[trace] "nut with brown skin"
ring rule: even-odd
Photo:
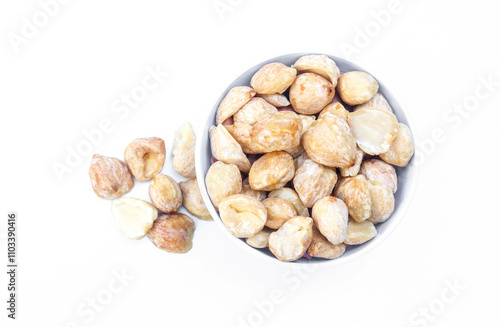
[[[182,176],[188,178],[192,178],[196,177],[195,168],[195,153],[196,137],[192,127],[190,123],[186,122],[180,128],[176,130],[173,145],[172,151],[173,157],[173,168]]]
[[[297,216],[290,219],[283,224],[280,229],[272,233],[269,237],[269,248],[274,255],[281,261],[294,261],[302,257],[307,250],[312,240],[313,234],[312,230],[313,224],[312,218]]]
[[[151,179],[162,170],[165,159],[165,145],[162,139],[155,137],[149,138],[138,138],[131,142],[127,147],[124,154],[125,161],[128,165],[133,175],[138,181],[143,182]]]
[[[370,75],[364,72],[355,71],[345,73],[339,77],[338,82],[337,89],[343,101],[347,104],[352,106],[362,104],[369,101],[378,91],[379,86],[376,80]]]
[[[274,229],[278,229],[289,219],[297,215],[296,211],[290,202],[280,198],[268,198],[261,202],[266,207],[267,213],[267,220],[264,226]]]
[[[118,227],[119,230],[127,237],[135,240],[143,238],[146,233],[152,227],[154,222],[158,215],[157,209],[149,203],[145,201],[129,197],[124,197],[122,198],[113,200],[111,206],[113,218]]]
[[[342,180],[335,189],[334,195],[343,201],[347,206],[349,214],[352,218],[358,222],[361,222],[369,218],[371,214],[371,197],[367,181],[363,175],[358,175],[354,177],[348,177]]]
[[[252,128],[250,135],[251,140],[256,143],[257,146],[266,152],[279,151],[284,151],[291,152],[300,144],[302,132],[302,121],[295,112],[287,111],[280,111],[280,112],[269,114],[260,119]]]
[[[226,164],[220,161],[216,161],[209,169],[205,178],[207,190],[212,202],[217,210],[220,202],[225,198],[231,195],[240,193],[242,189],[242,181],[241,174],[237,166],[230,164]]]
[[[327,105],[331,102],[335,94],[335,87],[328,81],[319,75],[311,73],[305,73],[297,76],[290,88],[290,101],[294,110],[298,113],[309,115],[315,114],[319,112]]]
[[[398,183],[395,168],[391,165],[381,160],[377,159],[370,159],[364,161],[361,165],[360,173],[368,180],[375,180],[383,183],[389,187],[394,194],[397,190],[397,185]]]
[[[223,199],[219,206],[220,217],[222,221],[231,233],[238,238],[247,238],[254,235],[263,229],[267,219],[267,213],[266,209],[262,203],[256,199],[252,197],[240,194],[234,194]]]
[[[296,69],[288,67],[281,63],[275,62],[266,65],[260,68],[254,75],[251,80],[251,86],[260,94],[281,94],[286,91],[295,79],[297,73]]]
[[[212,218],[204,203],[197,183],[197,178],[184,181],[179,183],[179,186],[182,192],[183,204],[186,209],[192,214],[197,217],[204,220],[212,220]]]
[[[269,198],[278,198],[283,199],[289,202],[293,206],[296,211],[298,215],[307,217],[309,216],[309,212],[306,206],[302,202],[299,196],[295,190],[290,188],[281,188],[276,190],[269,193]]]
[[[173,253],[186,253],[192,248],[192,244],[195,228],[193,220],[186,215],[179,213],[172,214],[161,214],[155,221],[152,228],[148,231],[147,235],[156,247],[162,250]]]
[[[377,235],[377,231],[373,223],[367,220],[363,221],[364,222],[359,223],[352,219],[349,219],[347,236],[344,243],[350,245],[357,245],[365,243],[373,238]]]
[[[333,84],[333,87],[336,87],[338,79],[340,75],[340,71],[336,64],[333,60],[328,57],[324,55],[308,55],[302,57],[298,59],[292,67],[295,68],[299,72],[305,72],[318,74]]]
[[[413,155],[415,150],[414,140],[411,132],[408,126],[404,124],[400,123],[399,125],[397,134],[390,147],[388,151],[380,154],[380,158],[386,162],[400,167],[406,167]]]
[[[227,119],[231,117],[242,107],[252,99],[255,95],[256,91],[249,87],[243,86],[235,87],[230,90],[220,104],[217,111],[216,122],[217,125],[224,122]]]
[[[323,236],[325,236],[330,243],[335,244],[343,243],[347,235],[348,213],[347,207],[343,201],[337,198],[330,196],[321,199],[314,204],[312,211],[312,216],[316,226]]]
[[[268,191],[272,191],[281,188],[293,178],[295,172],[293,158],[285,152],[281,151],[277,151],[266,154],[254,162],[249,173],[249,180],[251,188],[255,190]]]
[[[255,248],[265,248],[269,246],[269,236],[274,231],[268,228],[265,228],[256,234],[246,239],[246,243],[251,246]]]
[[[322,235],[316,227],[313,227],[313,236],[312,241],[309,247],[307,252],[310,256],[314,257],[318,257],[328,259],[334,259],[339,257],[344,254],[346,248],[346,244],[342,243],[337,244],[333,244],[328,241],[325,236]]]
[[[173,213],[177,211],[181,206],[183,201],[182,192],[178,184],[169,176],[162,174],[157,174],[153,179],[149,187],[149,194],[151,199],[153,203],[157,208],[165,213]]]
[[[212,154],[216,159],[229,164],[233,164],[237,166],[242,172],[248,173],[250,169],[250,163],[239,144],[222,124],[220,124],[216,127],[212,127],[210,130],[210,142],[211,146]]]
[[[296,172],[293,180],[293,184],[302,201],[306,207],[310,208],[320,199],[331,194],[337,180],[337,175],[335,171],[317,163],[307,158],[303,164]]]
[[[101,198],[108,199],[114,199],[120,197],[131,190],[134,185],[134,181],[127,165],[122,161],[118,159],[95,154],[92,159],[91,166],[89,170],[89,175],[94,192]]]

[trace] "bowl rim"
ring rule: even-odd
[[[197,132],[195,156],[195,167],[198,185],[204,203],[214,220],[219,229],[222,229],[223,234],[230,238],[241,248],[246,252],[250,252],[259,257],[264,259],[268,262],[275,264],[294,266],[311,265],[315,266],[328,267],[341,265],[357,259],[365,255],[374,249],[389,237],[400,223],[405,215],[414,196],[417,184],[420,167],[417,163],[419,162],[418,151],[415,151],[410,164],[403,168],[411,170],[408,190],[406,195],[399,205],[398,214],[390,217],[390,222],[382,235],[378,234],[362,249],[352,254],[334,259],[321,261],[298,261],[284,262],[276,258],[270,256],[257,249],[250,246],[233,235],[226,227],[223,223],[208,194],[205,182],[205,173],[201,164],[201,159],[206,149],[202,148],[202,137],[208,137],[208,121],[224,97],[231,88],[233,83],[250,72],[270,62],[280,62],[286,58],[294,57],[298,58],[302,56],[320,54],[318,53],[291,53],[275,57],[264,61],[248,69],[235,78],[231,84],[221,94],[211,110],[209,110]],[[414,122],[410,114],[401,98],[390,85],[385,82],[378,73],[372,74],[373,69],[366,69],[357,65],[350,60],[342,57],[324,54],[336,62],[338,60],[346,62],[375,77],[378,83],[384,86],[387,92],[399,106],[404,114],[405,118],[414,138],[415,148],[417,148],[417,143],[415,139],[415,127]]]

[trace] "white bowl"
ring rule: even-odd
[[[269,249],[257,249],[247,245],[244,239],[237,238],[230,233],[221,220],[217,211],[211,201],[205,185],[205,176],[211,164],[212,157],[208,133],[211,126],[215,124],[216,112],[219,104],[231,88],[238,86],[249,86],[253,74],[264,65],[273,62],[280,62],[288,66],[293,65],[298,58],[308,54],[288,54],[265,61],[255,66],[244,73],[228,86],[207,116],[206,125],[201,128],[197,135],[196,156],[196,171],[199,188],[206,206],[215,222],[226,236],[234,240],[235,244],[245,251],[270,262],[278,262],[284,264],[318,264],[322,266],[331,266],[341,264],[361,256],[377,246],[390,234],[402,219],[413,195],[416,184],[418,172],[415,155],[406,168],[395,167],[398,175],[398,189],[395,195],[395,209],[393,214],[386,222],[376,225],[378,235],[373,239],[361,245],[349,246],[343,256],[332,260],[317,258],[308,259],[302,258],[293,262],[283,263],[272,254]],[[399,122],[406,124],[414,131],[413,125],[399,100],[388,86],[382,82],[378,76],[372,74],[379,84],[379,92],[383,94],[390,104]],[[333,56],[328,56],[335,61],[341,72],[354,71],[367,71],[345,59]]]

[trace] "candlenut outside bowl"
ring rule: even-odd
[[[280,62],[288,66],[292,66],[298,58],[308,54],[289,54],[270,59],[255,66],[241,75],[234,81],[229,86],[222,94],[212,109],[208,114],[205,125],[197,132],[196,159],[196,172],[199,188],[205,204],[215,222],[226,236],[231,238],[237,245],[247,252],[259,256],[264,260],[283,263],[272,254],[268,248],[262,249],[257,249],[246,244],[245,239],[240,239],[233,236],[223,223],[208,194],[205,182],[205,177],[210,166],[212,157],[209,136],[209,128],[215,124],[217,108],[230,89],[237,86],[249,86],[252,76],[264,65],[273,62]],[[393,214],[386,222],[375,225],[379,234],[371,240],[363,244],[355,246],[348,246],[345,252],[341,257],[332,260],[319,258],[301,258],[293,262],[286,262],[282,264],[317,264],[323,266],[332,266],[341,264],[361,256],[377,246],[392,232],[404,216],[415,189],[418,172],[415,155],[405,168],[395,167],[398,178],[398,189],[395,195],[395,209]],[[414,134],[414,127],[401,103],[389,87],[381,81],[379,77],[345,59],[333,56],[329,56],[337,65],[341,72],[354,71],[364,71],[372,75],[377,81],[379,85],[379,92],[383,94],[391,106],[399,122],[408,125]]]

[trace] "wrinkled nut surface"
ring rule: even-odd
[[[335,190],[334,195],[343,201],[347,206],[349,215],[356,221],[361,222],[367,219],[371,216],[371,195],[367,181],[363,175],[358,175],[354,177],[348,177],[343,180],[342,181]]]
[[[338,78],[340,77],[340,71],[336,64],[333,60],[328,57],[324,55],[308,55],[302,57],[298,59],[292,67],[296,69],[299,72],[305,72],[318,74],[333,84],[333,87],[336,87]]]
[[[129,197],[126,197],[118,199],[112,201],[112,212],[113,218],[118,227],[119,230],[127,237],[134,240],[143,238],[146,233],[152,227],[154,222],[158,215],[157,209],[151,204],[145,201]]]
[[[357,245],[365,243],[373,238],[377,235],[377,231],[373,223],[369,221],[357,222],[353,219],[349,219],[348,223],[348,227],[347,236],[344,243],[350,245]]]
[[[334,103],[327,105],[320,113],[318,117],[318,118],[322,118],[326,113],[330,113],[342,119],[347,122],[348,118],[349,111],[339,102],[334,102]]]
[[[240,194],[237,194],[226,197],[219,205],[220,218],[224,224],[233,235],[239,238],[247,238],[252,236],[262,230],[267,219],[267,213],[266,209],[262,203],[256,199],[252,197]]]
[[[335,244],[330,243],[326,238],[326,237],[322,235],[316,227],[313,227],[313,236],[312,241],[307,251],[308,254],[313,257],[319,257],[327,259],[334,259],[339,257],[344,254],[347,246],[343,243]]]
[[[148,231],[147,236],[153,243],[157,247],[162,250],[173,253],[186,253],[192,248],[192,244],[195,228],[193,220],[186,215],[179,213],[173,214],[161,214],[154,223],[152,228]]]
[[[157,174],[153,179],[149,187],[149,194],[151,199],[153,203],[157,208],[165,213],[173,213],[177,211],[181,206],[183,201],[182,192],[178,184],[169,176],[162,174]]]
[[[381,160],[377,159],[370,159],[364,161],[361,166],[360,173],[368,180],[373,180],[381,182],[388,186],[394,194],[397,190],[397,184],[398,186],[397,176],[396,172],[393,166]]]
[[[384,222],[391,216],[394,211],[395,205],[395,199],[393,194],[389,187],[382,183],[378,181],[371,180],[367,181],[372,203],[371,208],[371,216],[367,219],[371,222],[375,224]]]
[[[254,97],[237,112],[234,116],[234,123],[243,123],[253,125],[259,121],[263,117],[268,114],[278,112],[277,108],[267,102],[267,101],[260,97]]]
[[[309,216],[309,212],[307,208],[303,203],[295,190],[290,188],[280,188],[269,193],[268,196],[270,198],[279,198],[287,201],[293,206],[296,211],[298,215],[307,217]]]
[[[361,109],[363,109],[369,107],[381,109],[386,110],[392,113],[393,113],[393,111],[388,102],[385,98],[381,93],[376,93],[369,101],[355,107],[354,111]]]
[[[296,69],[288,67],[281,63],[277,63],[268,64],[260,68],[254,75],[251,80],[251,86],[260,94],[280,94],[286,91],[295,79],[297,73]]]
[[[339,77],[338,82],[337,89],[343,101],[347,104],[352,106],[362,104],[370,100],[378,91],[379,86],[376,80],[370,75],[364,72],[355,71],[345,73]]]
[[[250,163],[248,159],[242,149],[240,145],[232,136],[225,127],[221,123],[217,127],[213,127],[209,130],[212,155],[218,160],[228,164],[233,164],[237,166],[242,172],[248,173],[250,169]]]
[[[260,154],[265,153],[265,149],[252,140],[251,135],[252,127],[253,126],[245,123],[235,123],[233,126],[232,131],[230,131],[231,134],[241,147],[243,152],[247,154]]]
[[[295,172],[293,158],[288,154],[282,151],[277,151],[266,154],[254,162],[249,173],[249,182],[252,189],[263,191],[272,191],[281,188],[294,177]]]
[[[172,151],[173,159],[173,168],[182,176],[188,178],[192,178],[196,177],[195,168],[195,155],[196,137],[192,127],[190,123],[186,122],[178,129],[177,129],[175,133]]]
[[[398,131],[398,123],[396,117],[391,113],[383,109],[371,108],[365,108],[349,113],[348,123],[351,128],[358,146],[365,152],[371,155],[377,155],[388,151]]]
[[[297,215],[296,211],[292,204],[286,200],[279,198],[268,198],[262,201],[262,203],[265,207],[267,211],[267,221],[264,225],[272,229],[278,229],[289,219]]]
[[[255,248],[265,248],[269,246],[269,236],[274,231],[268,228],[265,228],[256,234],[246,239],[246,243],[251,246]]]
[[[348,124],[343,120],[332,114],[328,113],[321,118],[315,121],[302,137],[302,143],[307,154],[313,161],[324,165],[330,167],[348,168],[353,166],[356,161],[356,145],[354,137]]]
[[[259,97],[261,97],[269,103],[274,106],[278,108],[279,107],[285,107],[290,105],[290,103],[288,99],[284,95],[280,94],[259,94]]]
[[[254,190],[252,189],[249,182],[249,178],[247,178],[243,181],[242,185],[242,189],[240,193],[241,194],[253,197],[260,201],[263,201],[266,197],[266,192],[262,191]]]
[[[291,104],[296,112],[309,115],[318,113],[327,105],[331,102],[335,94],[335,87],[329,81],[317,74],[309,73],[305,73],[297,76],[290,88],[289,95]]]
[[[347,207],[343,201],[335,197],[329,196],[321,199],[314,204],[312,211],[312,218],[314,219],[316,226],[323,236],[325,236],[330,243],[335,244],[343,243],[347,235],[348,211]]]
[[[279,151],[292,151],[300,144],[302,132],[302,121],[296,113],[289,111],[281,111],[276,113],[266,115],[258,122],[253,126],[250,135],[251,140],[256,143],[256,146],[262,149],[266,152]]]
[[[359,173],[362,162],[365,154],[362,150],[357,147],[356,150],[356,160],[354,166],[347,168],[340,168],[341,175],[344,177],[356,176]]]
[[[272,233],[269,237],[269,248],[274,255],[281,261],[293,261],[302,257],[307,250],[312,240],[313,232],[312,233],[313,222],[312,218],[297,216],[290,219],[282,225],[280,229]]]
[[[302,122],[302,128],[301,137],[309,128],[316,119],[316,117],[312,115],[302,115],[300,114],[298,115]],[[300,144],[292,151],[287,153],[289,153],[293,158],[295,158],[303,154],[305,151],[302,145],[303,144],[298,143]]]
[[[120,197],[131,190],[134,185],[134,181],[131,173],[127,165],[122,161],[118,159],[95,154],[92,159],[91,165],[89,171],[90,180],[94,191],[99,198],[110,199],[114,199]]]
[[[197,179],[196,178],[181,182],[180,181],[179,186],[182,192],[183,206],[192,214],[197,217],[201,219],[208,220],[212,220],[212,218],[204,203],[198,186]]]
[[[306,207],[312,207],[320,199],[331,194],[337,180],[337,175],[335,171],[308,159],[302,165],[296,172],[293,180],[293,184],[300,198]]]
[[[242,86],[232,88],[221,102],[218,108],[216,116],[216,123],[217,125],[223,122],[232,116],[241,108],[255,96],[256,91],[249,87]]]
[[[406,167],[408,163],[414,154],[415,148],[414,142],[411,131],[407,125],[400,123],[399,125],[397,134],[390,147],[388,151],[380,154],[380,158],[386,162],[400,167]]]
[[[220,161],[216,161],[208,170],[205,181],[210,198],[216,209],[218,208],[220,202],[225,198],[231,195],[240,193],[242,189],[242,181],[241,174],[237,166],[230,164],[226,164]]]
[[[125,162],[127,163],[133,175],[138,181],[143,182],[151,179],[162,170],[164,164],[166,151],[164,141],[160,138],[152,137],[150,138],[140,138],[136,139],[129,144],[126,149],[124,155]]]

